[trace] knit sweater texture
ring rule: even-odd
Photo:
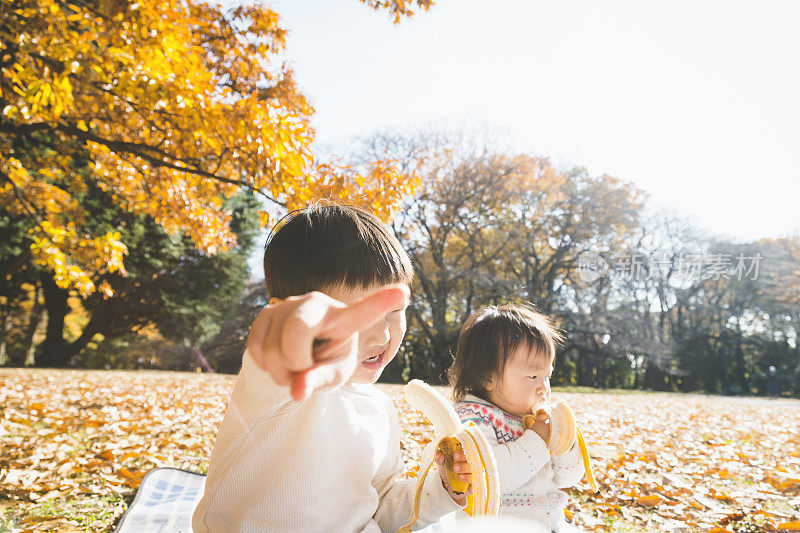
[[[478,425],[493,446],[502,494],[500,514],[535,521],[556,532],[564,526],[564,509],[569,497],[560,489],[578,484],[585,473],[580,450],[575,443],[567,453],[560,456],[552,455],[543,439],[534,431],[525,429],[521,419],[506,412],[487,401],[469,394],[454,405],[462,422],[471,421]]]
[[[395,531],[405,525],[411,514],[417,479],[401,477],[405,469],[400,450],[400,430],[394,405],[389,397],[372,385],[349,384],[317,391],[301,403],[292,399],[288,388],[276,385],[271,376],[256,365],[249,353],[245,352],[241,371],[238,376],[212,452],[204,494],[192,518],[193,532],[362,532]],[[461,507],[452,500],[442,485],[439,475],[427,477],[423,490],[420,517],[415,527],[420,528]]]

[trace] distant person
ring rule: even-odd
[[[768,370],[768,392],[769,396],[774,398],[778,396],[778,389],[777,372],[775,366],[770,366]]]
[[[557,344],[563,338],[546,316],[528,306],[511,304],[498,307],[492,306],[475,312],[466,320],[459,335],[454,362],[450,370],[450,382],[453,387],[456,411],[464,423],[475,422],[493,445],[502,495],[500,514],[535,522],[549,531],[562,533],[580,531],[565,519],[564,509],[568,500],[567,494],[559,489],[576,485],[584,476],[584,463],[576,440],[565,454],[557,455],[549,449],[551,426],[548,417],[543,413],[535,415],[538,407],[550,398],[550,382]],[[522,420],[531,413],[535,422],[527,428]]]

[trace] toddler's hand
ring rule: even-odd
[[[470,485],[464,493],[457,493],[453,491],[448,479],[444,461],[444,455],[437,450],[435,458],[443,485],[452,499],[458,504],[462,506],[466,505],[468,496],[472,495],[471,474],[471,467],[466,460],[466,455],[462,452],[456,452],[452,455],[454,460],[453,467],[454,471],[459,474],[459,478]]]
[[[390,311],[406,304],[409,297],[408,287],[401,284],[391,284],[383,287],[362,299],[348,305],[316,291],[299,296],[292,296],[268,306],[259,313],[251,327],[247,343],[249,353],[258,366],[267,371],[278,385],[290,385],[292,397],[297,400],[303,400],[317,389],[345,382],[352,374],[357,364],[358,333],[382,319]]]
[[[543,439],[545,443],[548,443],[551,431],[551,427],[549,417],[546,413],[540,412],[535,418],[535,422],[529,425],[529,429],[531,429],[539,435]]]

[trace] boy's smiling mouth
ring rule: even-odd
[[[388,349],[388,342],[378,353],[362,361],[361,365],[369,369],[377,369],[381,367],[383,363],[387,349]]]

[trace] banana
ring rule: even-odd
[[[455,452],[462,452],[463,448],[459,441],[454,437],[444,437],[438,444],[437,449],[442,452],[445,462],[445,467],[449,483],[453,491],[457,494],[462,494],[468,490],[468,483],[461,480],[458,475],[453,469],[454,463],[453,457]]]
[[[411,407],[420,411],[433,423],[436,443],[435,448],[442,452],[445,458],[444,466],[453,492],[465,492],[470,486],[461,480],[453,470],[453,454],[457,451],[463,451],[471,467],[472,475],[472,493],[468,498],[466,512],[472,516],[485,515],[496,515],[499,510],[501,498],[498,474],[494,456],[489,442],[475,424],[466,425],[462,424],[451,404],[444,397],[431,387],[420,380],[412,380],[404,388],[405,398]],[[410,532],[418,517],[424,480],[433,466],[434,447],[429,445],[423,454],[422,469],[419,477],[412,513],[408,524],[400,529],[398,533]]]
[[[450,404],[441,394],[421,380],[413,379],[404,388],[404,395],[408,404],[414,409],[422,411],[424,416],[430,420],[434,427],[434,431],[437,436],[446,436],[451,435],[459,430],[462,424],[457,414]]]
[[[526,429],[531,429],[539,413],[545,413],[550,421],[550,434],[547,444],[549,449],[554,455],[559,456],[564,454],[571,449],[576,439],[580,448],[585,470],[587,481],[594,491],[598,490],[589,459],[588,451],[581,433],[575,422],[573,410],[565,403],[558,402],[553,404],[537,404],[532,410],[533,414],[526,415],[523,419],[523,423]]]

